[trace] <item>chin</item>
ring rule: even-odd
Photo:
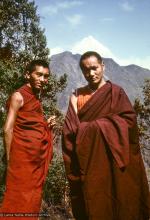
[[[43,88],[41,87],[39,87],[37,86],[33,88],[36,90],[39,91]]]
[[[90,82],[89,84],[92,86],[100,85],[99,84],[99,82]]]

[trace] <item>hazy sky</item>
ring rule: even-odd
[[[67,50],[72,52],[81,54],[88,50],[96,50],[104,57],[109,57],[114,59],[117,63],[121,65],[136,64],[150,69],[150,0],[103,0],[35,0],[35,3],[38,7],[38,12],[41,18],[41,26],[45,28],[45,32],[47,39],[48,46],[50,49],[50,55],[55,54]]]

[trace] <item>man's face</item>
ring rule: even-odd
[[[99,62],[97,58],[95,56],[91,56],[87,58],[85,58],[82,62],[82,67],[83,65],[82,71],[85,78],[89,84],[90,87],[91,85],[91,88],[98,88],[102,80],[104,69],[104,64]]]
[[[42,66],[36,66],[35,70],[32,72],[33,73],[27,74],[27,78],[30,84],[33,89],[40,90],[42,89],[44,85],[48,83],[49,71],[49,69]]]

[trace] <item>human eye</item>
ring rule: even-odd
[[[36,72],[36,74],[38,77],[42,76],[42,73],[40,72]]]
[[[90,69],[88,68],[84,68],[83,73],[85,74],[83,75],[88,75],[90,71]]]
[[[95,70],[97,70],[98,67],[96,66],[94,66],[90,69]]]
[[[44,78],[47,79],[49,78],[49,74],[44,74]]]

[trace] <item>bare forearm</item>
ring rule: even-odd
[[[13,131],[4,131],[4,144],[6,152],[7,160],[8,161],[9,161],[9,157],[11,146],[12,139],[13,135]]]

